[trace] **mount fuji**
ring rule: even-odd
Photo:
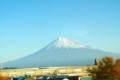
[[[110,56],[116,59],[119,58],[120,58],[120,54],[116,53],[109,52],[96,49],[95,49],[91,47],[79,44],[65,38],[60,37],[58,38],[49,44],[45,47],[38,51],[32,54],[25,57],[23,57],[19,59],[7,62],[6,63],[2,63],[3,67],[12,67],[25,68],[30,67],[28,68],[33,67],[48,67],[55,66],[53,67],[58,66],[72,66],[89,65],[93,65],[94,63],[95,58],[102,58],[106,56]]]

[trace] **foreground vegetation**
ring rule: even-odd
[[[120,59],[118,59],[114,62],[113,58],[111,57],[106,57],[101,60],[103,61],[100,61],[97,68],[93,68],[93,70],[91,70],[92,74],[93,80],[120,80]]]
[[[9,80],[9,79],[0,75],[0,80]]]

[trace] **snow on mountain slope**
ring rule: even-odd
[[[48,49],[53,48],[83,48],[88,47],[83,45],[82,45],[78,43],[73,42],[67,39],[67,38],[60,37],[58,38],[47,46]]]
[[[116,58],[120,58],[120,54],[113,53],[100,50],[96,49],[90,48],[86,46],[76,43],[65,38],[61,38],[61,37],[57,39],[42,49],[32,54],[25,57],[23,57],[19,59],[12,61],[7,62],[2,64],[4,68],[5,67],[21,67],[19,68],[28,67],[44,67],[55,66],[53,67],[58,66],[72,66],[89,65],[93,65],[94,63],[95,58],[103,58],[105,56],[111,56],[116,59]]]

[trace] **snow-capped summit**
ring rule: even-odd
[[[78,43],[76,43],[72,41],[67,39],[68,38],[59,37],[47,46],[48,49],[53,48],[83,48],[88,47],[83,45],[82,45]]]

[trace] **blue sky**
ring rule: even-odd
[[[0,62],[5,62],[7,61],[16,59],[30,54],[35,52],[39,50],[55,39],[60,36],[65,37],[74,41],[85,45],[89,45],[95,48],[112,52],[115,52],[120,53],[120,35],[119,37],[120,31],[120,0],[0,0]]]

